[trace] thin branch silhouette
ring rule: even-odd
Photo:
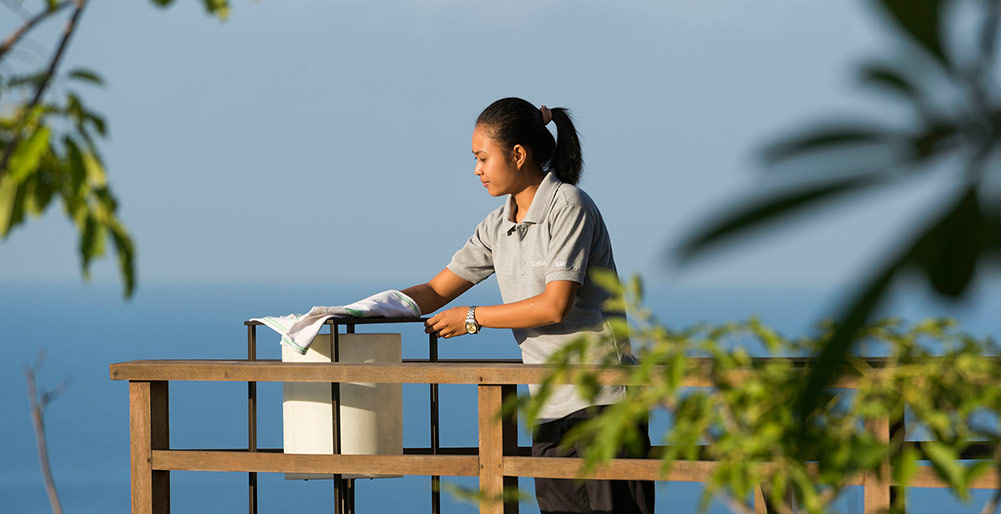
[[[47,449],[47,443],[44,426],[44,412],[48,405],[68,387],[69,379],[65,380],[54,389],[41,391],[41,395],[37,390],[35,376],[44,361],[45,354],[44,350],[40,350],[36,363],[32,366],[25,366],[24,370],[26,377],[32,420],[35,432],[42,472],[48,497],[54,514],[62,514],[62,508],[52,474]]]

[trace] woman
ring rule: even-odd
[[[426,330],[445,338],[477,333],[481,327],[512,329],[526,363],[544,363],[553,352],[582,335],[607,336],[611,334],[602,306],[610,295],[591,281],[587,272],[597,268],[615,270],[610,239],[597,207],[583,191],[575,187],[583,168],[579,141],[574,125],[565,108],[539,109],[519,98],[505,98],[492,103],[478,117],[472,137],[472,151],[476,159],[475,173],[491,196],[507,195],[506,201],[478,224],[473,235],[454,256],[446,268],[428,282],[402,291],[417,302],[423,315],[437,310],[495,272],[504,303],[500,305],[452,307],[429,318]],[[536,479],[536,494],[541,512],[581,512],[652,513],[654,493],[652,481],[587,481]],[[605,386],[591,403],[578,396],[573,386],[558,386],[539,413],[540,423],[534,431],[532,456],[577,456],[577,449],[557,453],[557,444],[566,431],[604,405],[614,403],[625,395],[622,386]],[[620,362],[635,362],[626,343],[607,349]],[[554,140],[546,125],[553,120],[559,136]],[[647,449],[649,445],[645,427],[641,430]]]

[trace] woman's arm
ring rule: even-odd
[[[475,313],[476,322],[482,327],[501,328],[533,328],[562,322],[570,311],[579,286],[576,282],[560,280],[547,283],[543,293],[520,301],[506,304],[477,307]],[[440,312],[426,322],[426,332],[437,332],[440,337],[448,338],[466,334],[465,323],[468,307],[460,306]]]
[[[405,289],[401,291],[415,301],[420,308],[422,315],[434,312],[450,302],[473,286],[474,284],[460,277],[450,270],[444,269],[428,282]]]

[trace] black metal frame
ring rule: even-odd
[[[428,318],[335,318],[323,323],[329,325],[332,342],[332,362],[339,362],[339,326],[344,324],[346,333],[350,334],[355,333],[355,326],[361,324],[376,324],[425,322]],[[333,481],[334,495],[334,514],[354,514],[355,479],[343,479],[340,474],[336,474]],[[257,452],[257,382],[248,382],[248,452]],[[439,409],[438,384],[430,384],[430,423],[431,455],[438,455],[440,450],[439,429]],[[339,413],[340,397],[339,383],[331,383],[334,429],[334,453],[339,454],[341,450]],[[248,331],[248,361],[257,360],[256,351],[256,327],[262,323],[254,321],[245,321]],[[257,472],[249,472],[249,514],[258,514],[257,496]],[[440,476],[431,476],[431,509],[433,514],[440,514]],[[437,334],[429,333],[429,355],[428,362],[438,362]]]

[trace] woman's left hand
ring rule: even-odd
[[[425,333],[429,333],[435,332],[439,337],[448,338],[459,336],[467,334],[465,324],[468,308],[464,306],[458,306],[440,312],[429,319],[425,324]]]

